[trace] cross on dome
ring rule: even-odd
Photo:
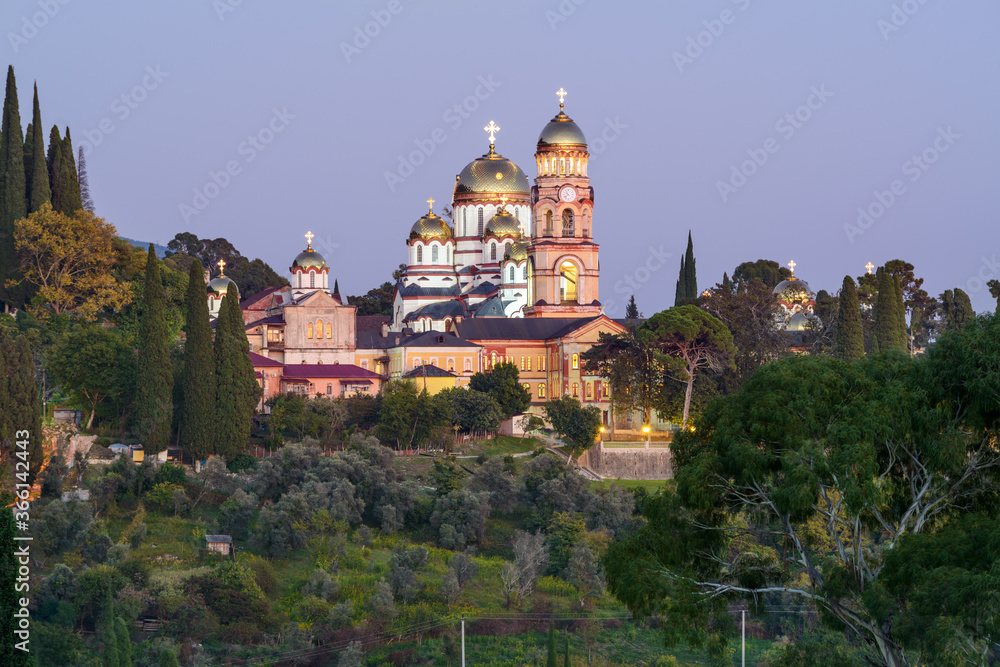
[[[791,277],[794,278],[794,273],[795,267],[798,265],[793,261],[789,261],[788,265],[791,271]]]
[[[483,128],[489,135],[491,149],[494,144],[495,134],[500,131],[500,127],[495,124],[492,119],[489,124]]]
[[[426,200],[429,205],[429,212],[433,214],[433,204],[436,201],[432,198],[428,198],[430,199]]]
[[[315,236],[311,231],[307,231],[306,235],[305,233],[305,237],[307,240],[307,251],[312,251],[311,240],[316,237]]]
[[[504,194],[499,197],[501,204],[501,211],[504,211],[508,200],[508,198],[506,194]]]
[[[559,97],[560,103],[560,109],[562,112],[564,105],[564,98],[568,93],[562,87],[555,93]]]
[[[217,263],[219,267],[220,271],[220,277],[224,277],[224,268],[226,265],[226,261],[225,263],[224,259],[220,259]]]
[[[865,266],[868,275],[871,275],[874,268],[875,268],[873,264],[869,261]]]

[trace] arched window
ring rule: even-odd
[[[560,267],[560,302],[575,302],[577,299],[577,283],[578,273],[576,265],[572,262],[567,260],[562,263]]]
[[[545,216],[545,231],[546,235],[551,235],[553,231],[553,216],[552,211],[546,211]]]
[[[484,211],[483,207],[478,207],[478,236],[482,237],[484,230]]]
[[[592,396],[592,386],[590,383],[586,383],[586,396],[589,400]]]
[[[574,353],[571,358],[571,368],[575,370],[579,368],[579,358],[578,354]]]
[[[309,276],[310,288],[314,288],[315,286],[315,273],[314,271],[310,271]]]
[[[510,250],[511,244],[512,243],[508,242],[504,244],[504,251],[503,253],[505,257],[508,254]]]
[[[510,265],[509,270],[509,282],[513,283],[515,280],[515,267]]]
[[[565,209],[562,214],[562,236],[575,236],[575,220],[573,210]]]
[[[496,352],[492,352],[494,353],[491,353],[490,364],[491,368],[495,366],[497,362],[497,356]]]
[[[423,258],[422,247],[421,245],[417,245],[416,252],[416,263],[418,264],[422,264]]]
[[[323,336],[323,324],[321,320],[317,320],[316,325],[316,338],[320,340]]]
[[[491,260],[496,260],[497,258],[497,244],[493,243],[491,243],[490,248],[490,254]]]
[[[538,388],[538,396],[539,398],[543,398],[545,397],[546,389],[545,390],[546,385],[543,383],[539,383]]]
[[[437,264],[439,259],[438,246],[434,244],[431,249],[431,264]]]
[[[312,339],[313,337],[313,324],[309,322],[307,329],[307,338]]]
[[[579,394],[579,387],[578,383],[573,383],[572,388],[572,395],[574,398],[578,398]]]
[[[461,226],[459,230],[459,236],[462,236],[463,232],[467,232],[467,213],[466,215],[467,209],[463,207],[460,212],[461,216],[460,223],[461,221]]]
[[[326,336],[327,340],[332,338],[332,327],[331,323],[327,323],[326,326]]]

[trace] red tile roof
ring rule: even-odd
[[[276,291],[282,289],[281,287],[269,287],[264,290],[243,300],[240,304],[241,308],[245,309]]]

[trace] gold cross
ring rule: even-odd
[[[226,266],[226,262],[222,259],[220,259],[217,263],[220,269],[220,277],[224,277],[224,267]]]
[[[791,270],[791,274],[793,278],[794,276],[794,270],[797,265],[794,261],[790,261],[788,265]]]
[[[436,201],[432,198],[428,198],[430,199],[426,200],[429,205],[429,209],[430,213],[433,213],[433,204]]]
[[[305,238],[307,239],[307,249],[308,251],[312,251],[311,242],[314,237],[315,237],[313,233],[309,231],[305,234]]]
[[[560,107],[562,111],[564,104],[564,97],[568,94],[562,87],[556,93],[560,100]]]
[[[508,198],[504,193],[499,199],[500,199],[501,205],[501,211],[504,211]]]
[[[868,275],[872,275],[872,270],[875,268],[873,264],[869,261],[865,266],[867,270]]]
[[[494,135],[501,130],[499,126],[498,126],[491,120],[489,124],[483,128],[490,136],[490,145],[492,146],[494,143]]]

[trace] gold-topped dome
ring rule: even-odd
[[[297,268],[304,269],[314,268],[321,269],[327,266],[325,259],[321,254],[313,250],[311,245],[311,241],[315,236],[310,230],[305,236],[307,239],[307,249],[299,254],[293,261],[291,268],[293,271]]]
[[[428,199],[429,208],[429,212],[415,222],[411,229],[409,238],[412,240],[418,238],[426,240],[434,239],[445,240],[453,238],[453,234],[452,230],[444,220],[433,212],[434,199]]]
[[[779,283],[773,290],[773,294],[779,296],[779,301],[787,303],[806,302],[813,300],[815,298],[807,282],[794,276]]]
[[[553,146],[579,146],[586,147],[587,143],[585,136],[580,128],[570,117],[561,110],[559,114],[554,117],[543,129],[538,140],[538,147]]]
[[[504,261],[510,260],[511,261],[519,262],[527,260],[528,241],[516,241],[507,248],[504,255]]]
[[[207,293],[216,295],[216,297],[220,298],[228,293],[229,289],[232,289],[237,296],[239,295],[238,285],[231,279],[224,276],[219,276],[209,282],[207,286]]]
[[[520,236],[521,230],[519,221],[510,213],[504,209],[493,216],[487,224],[484,231],[484,239],[491,236],[499,238],[506,236]]]
[[[491,144],[489,153],[469,163],[458,176],[455,188],[455,194],[498,194],[505,193],[521,195],[526,198],[530,192],[528,177],[516,164],[497,153]]]

